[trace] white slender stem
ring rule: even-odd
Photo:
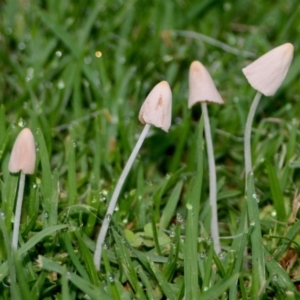
[[[21,214],[23,198],[25,181],[25,173],[22,171],[21,170],[19,181],[18,193],[16,206],[14,220],[14,224],[12,242],[12,247],[17,250],[18,246],[18,240],[20,224]]]
[[[245,127],[244,136],[244,146],[245,166],[245,178],[247,179],[248,174],[252,171],[252,167],[251,148],[251,135],[252,125],[255,113],[256,110],[262,95],[260,92],[257,92],[253,101],[250,108],[247,119]]]
[[[206,142],[208,156],[209,178],[209,198],[211,209],[211,233],[214,244],[214,248],[216,253],[220,253],[221,251],[219,232],[218,225],[217,201],[217,187],[216,170],[214,157],[214,153],[211,134],[210,124],[208,112],[207,105],[204,101],[201,105],[204,121],[204,126]]]
[[[113,213],[120,193],[121,189],[128,174],[135,159],[144,140],[150,128],[151,124],[146,124],[133,150],[126,164],[118,181],[114,191],[107,210],[106,215],[102,224],[98,237],[94,254],[94,263],[97,270],[100,270],[102,248],[110,222]]]

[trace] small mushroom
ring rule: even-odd
[[[294,47],[291,43],[286,43],[273,49],[260,57],[242,70],[251,86],[257,91],[256,95],[251,105],[248,115],[245,127],[244,138],[245,173],[246,177],[252,169],[251,148],[251,132],[254,115],[262,95],[271,96],[275,94],[286,76],[292,60]]]
[[[209,197],[212,214],[211,219],[211,232],[214,243],[214,248],[217,254],[221,251],[218,226],[217,203],[217,187],[216,172],[213,147],[211,134],[209,117],[206,103],[211,102],[219,104],[223,104],[224,102],[216,88],[214,83],[207,69],[198,61],[193,61],[190,67],[189,74],[189,108],[200,101],[204,120],[204,127],[208,157],[209,175]]]
[[[294,46],[290,43],[286,43],[273,49],[263,55],[246,67],[242,69],[245,76],[252,87],[266,96],[270,96],[274,95],[282,83],[287,73],[291,63],[293,56]]]
[[[144,102],[140,110],[139,119],[143,124],[146,124],[125,166],[117,183],[111,199],[97,239],[94,255],[94,263],[97,270],[100,270],[102,248],[110,222],[113,213],[122,187],[125,181],[134,161],[143,142],[149,130],[151,125],[153,125],[167,132],[171,124],[172,93],[169,85],[166,81],[162,81],[155,86],[150,92]]]
[[[16,139],[11,153],[8,168],[11,173],[16,173],[20,172],[20,176],[19,183],[17,200],[15,213],[13,233],[12,242],[12,247],[17,250],[18,244],[18,239],[20,223],[22,205],[25,181],[25,175],[34,173],[36,157],[35,143],[33,135],[30,129],[24,128],[19,134]]]
[[[169,85],[167,81],[162,81],[156,85],[151,91],[148,95],[143,104],[140,110],[139,115],[139,119],[141,123],[146,124],[150,124],[162,129],[168,133],[171,123],[172,95],[171,90]]]

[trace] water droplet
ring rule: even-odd
[[[6,218],[5,212],[3,211],[1,211],[0,214],[1,218],[4,219]]]
[[[103,202],[106,200],[106,195],[103,190],[102,193],[101,191],[99,195],[100,197],[100,201]]]
[[[37,153],[38,151],[39,153],[40,149],[37,145],[36,150]]]
[[[66,274],[67,279],[71,279],[71,273],[68,271]]]
[[[107,214],[105,217],[106,219],[111,220],[112,216],[111,214]]]
[[[61,78],[58,82],[57,87],[60,89],[64,89],[65,85],[63,80]]]
[[[102,52],[100,51],[96,51],[95,54],[96,57],[98,58],[102,57]]]
[[[225,255],[225,253],[224,252],[220,252],[218,255],[220,259],[224,259]]]
[[[92,60],[91,56],[86,56],[84,59],[84,63],[88,65],[89,64],[91,64]]]
[[[203,289],[203,291],[207,291],[209,288],[205,286]]]
[[[255,201],[259,203],[260,200],[257,194],[255,192],[252,196],[254,200],[257,200]]]
[[[274,274],[272,278],[273,281],[278,281],[278,275],[276,274]]]
[[[180,224],[184,222],[184,220],[181,214],[179,213],[176,214],[176,219],[179,224]]]
[[[271,213],[272,218],[273,217],[276,217],[277,215],[277,213],[274,209]]]
[[[72,142],[72,145],[75,149],[77,147],[77,143],[74,139]]]
[[[251,228],[252,227],[255,226],[255,221],[253,219],[250,223]]]
[[[58,50],[58,51],[55,52],[55,54],[57,57],[61,57],[62,56],[62,52]]]
[[[20,42],[18,45],[19,50],[23,50],[27,47],[26,46],[24,42]]]
[[[46,220],[49,216],[49,213],[47,212],[44,213],[44,217]]]
[[[171,176],[168,172],[165,176],[165,179],[168,180],[172,177]]]
[[[103,243],[102,248],[104,249],[108,249],[108,247],[106,243]]]
[[[175,237],[175,233],[172,229],[169,234],[170,238],[174,238]]]
[[[18,122],[18,126],[22,128],[26,126],[26,123],[24,119],[20,118]]]
[[[188,210],[192,210],[193,208],[193,206],[192,205],[188,203],[186,206],[186,207]]]
[[[119,211],[119,207],[120,206],[116,205],[114,211]]]
[[[128,219],[126,218],[125,219],[124,218],[122,222],[124,223],[122,224],[127,224],[128,223]]]
[[[207,240],[207,245],[211,245],[213,240],[212,239],[210,236]]]
[[[48,89],[51,89],[53,86],[52,82],[48,81],[45,83],[45,87]]]
[[[119,58],[119,62],[120,64],[124,64],[126,61],[126,60],[125,56],[120,56]]]
[[[9,27],[8,26],[5,30],[5,33],[6,35],[10,35],[12,33],[12,29]]]
[[[13,213],[10,220],[11,220],[11,223],[14,223],[15,217],[15,215]]]
[[[35,183],[33,185],[33,189],[36,189],[38,185]]]
[[[200,259],[204,259],[206,257],[206,253],[207,252],[203,251],[201,252],[200,253]]]

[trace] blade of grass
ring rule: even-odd
[[[283,194],[281,190],[280,183],[276,173],[276,169],[275,167],[270,161],[266,160],[265,163],[266,168],[269,179],[269,183],[273,200],[274,205],[278,219],[279,221],[284,222],[286,221],[287,215],[286,217],[286,212],[284,204],[284,199]]]
[[[185,286],[185,299],[199,299],[198,272],[198,268],[194,266],[197,265],[198,259],[198,230],[199,226],[198,222],[200,206],[200,201],[202,185],[203,173],[203,128],[204,126],[203,121],[203,117],[201,117],[198,128],[197,133],[197,148],[195,160],[196,160],[196,174],[192,184],[191,192],[189,194],[186,206],[187,208],[187,217],[185,234],[184,253],[184,270],[185,274],[184,278]]]
[[[32,248],[45,237],[52,234],[56,231],[64,229],[68,227],[68,225],[54,225],[56,226],[48,227],[35,235],[31,238],[23,245],[17,250],[18,254],[21,256],[27,252]],[[4,262],[0,267],[0,282],[7,276],[8,268],[7,262]]]
[[[106,292],[102,289],[93,285],[76,274],[68,271],[67,273],[67,277],[69,281],[70,281],[78,288],[88,295],[92,299],[96,299],[110,300],[114,299],[112,298],[106,294]],[[50,271],[56,272],[62,275],[65,271],[64,267],[63,267],[52,261],[52,260],[42,256],[39,256],[38,261],[38,265],[43,269]]]

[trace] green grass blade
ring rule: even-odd
[[[26,253],[45,237],[52,234],[56,231],[67,228],[69,226],[67,225],[54,225],[56,226],[48,227],[35,235],[31,238],[23,245],[17,250],[19,255],[21,256]],[[0,282],[7,276],[8,268],[7,261],[0,266]]]
[[[284,199],[279,180],[276,173],[276,169],[274,165],[269,161],[266,161],[265,164],[269,179],[270,187],[274,205],[278,219],[278,220],[283,222],[286,221],[286,212],[284,204]]]
[[[88,295],[91,299],[95,299],[112,300],[112,298],[106,294],[106,292],[102,289],[91,284],[76,274],[68,271],[67,273],[67,277],[69,281],[70,281],[78,288]],[[63,274],[66,270],[61,266],[49,259],[45,257],[41,256],[39,256],[38,261],[39,266],[43,269],[50,271],[56,272],[60,274]]]
[[[161,216],[160,221],[160,229],[168,228],[167,227],[168,225],[175,213],[176,208],[179,200],[183,185],[183,181],[179,181],[176,185],[170,196],[164,209]]]
[[[200,200],[201,195],[203,172],[203,118],[201,118],[198,128],[197,135],[197,139],[196,164],[197,168],[195,177],[192,184],[191,193],[189,194],[186,206],[187,208],[187,217],[185,234],[184,253],[184,270],[185,274],[184,278],[185,284],[185,299],[199,299],[198,272],[198,268],[196,267],[198,260],[198,237]]]

